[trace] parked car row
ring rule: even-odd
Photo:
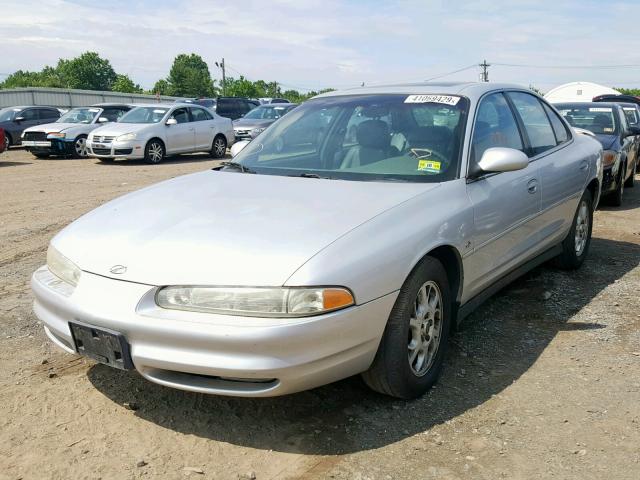
[[[372,389],[395,397],[412,398],[423,394],[435,383],[442,369],[449,337],[460,321],[500,288],[537,265],[552,260],[560,269],[579,269],[589,252],[593,217],[603,186],[603,146],[593,136],[578,134],[563,115],[535,93],[517,86],[488,83],[426,83],[363,88],[325,93],[293,109],[243,147],[233,160],[216,169],[174,178],[115,199],[73,222],[51,240],[46,264],[33,274],[34,309],[51,341],[69,353],[79,353],[116,368],[135,369],[146,379],[166,386],[210,394],[260,397],[287,394],[360,374]],[[118,141],[135,151],[184,128],[198,138],[196,104],[137,106],[118,121],[96,129],[89,136],[88,148],[95,156],[110,137],[109,157]],[[602,127],[603,134],[624,134],[609,106],[611,125]],[[203,129],[201,148],[207,147],[212,134]],[[581,109],[577,120],[589,127]]]
[[[239,97],[219,97],[215,98],[179,99],[175,103],[185,103],[196,104],[208,108],[217,114],[217,115],[235,120],[242,117],[249,112],[260,105],[260,101]]]

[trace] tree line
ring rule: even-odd
[[[86,52],[72,59],[60,59],[55,66],[45,66],[41,71],[29,71],[19,70],[9,75],[0,85],[0,90],[21,87],[48,87],[108,91],[123,93],[140,93],[166,95],[180,97],[213,97],[223,94],[220,83],[212,78],[207,63],[197,54],[181,54],[176,56],[167,77],[158,80],[150,90],[145,90],[127,75],[118,73],[114,69],[108,59],[101,58],[97,52]],[[269,97],[282,97],[294,102],[300,102],[331,89],[303,93],[293,89],[284,90],[274,81],[268,82],[263,80],[251,81],[242,76],[225,78],[224,95],[254,98]]]

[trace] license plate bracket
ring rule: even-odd
[[[118,332],[104,328],[73,322],[68,322],[76,350],[80,354],[89,357],[100,363],[123,370],[130,370],[135,368],[131,358],[129,345],[124,336]]]

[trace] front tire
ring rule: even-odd
[[[427,392],[436,382],[440,374],[451,328],[452,305],[450,288],[447,275],[441,263],[432,257],[426,257],[409,276],[402,287],[389,318],[374,360],[369,370],[362,374],[365,383],[374,390],[387,395],[405,399],[415,398]]]
[[[160,140],[156,139],[151,139],[147,144],[145,148],[145,154],[144,158],[147,163],[152,164],[157,164],[161,163],[164,159],[166,154],[164,145]]]
[[[80,136],[75,139],[73,146],[74,150],[73,151],[75,158],[88,158],[87,136]]]
[[[586,190],[580,200],[573,221],[572,227],[567,236],[562,243],[562,253],[555,260],[556,265],[561,269],[572,270],[579,268],[585,260],[590,246],[593,220],[593,203],[591,192]]]
[[[227,143],[226,138],[222,135],[217,135],[214,139],[212,144],[211,155],[214,158],[222,158],[226,155]]]
[[[4,151],[8,151],[10,146],[12,145],[12,140],[10,135],[8,134],[10,133],[5,132],[4,145]]]

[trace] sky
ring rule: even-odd
[[[166,77],[176,54],[197,52],[208,63],[213,78],[222,76],[214,63],[225,57],[227,75],[280,82],[283,89],[311,90],[414,81],[440,77],[448,81],[478,81],[481,61],[489,61],[489,80],[531,85],[545,91],[568,81],[592,81],[610,86],[640,87],[640,31],[637,15],[637,1],[547,0],[490,1],[444,0],[242,0],[228,1],[206,0],[2,0],[0,79],[17,69],[37,70],[90,49],[109,59],[117,72],[126,74],[147,89],[159,79]]]

